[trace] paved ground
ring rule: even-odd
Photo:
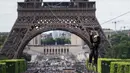
[[[24,73],[63,73],[63,69],[67,69],[65,68],[70,69],[74,69],[76,72],[81,73],[88,73],[88,72],[84,64],[82,63],[78,63],[80,62],[75,63],[72,65],[71,63],[59,64],[55,64],[54,62],[53,66],[51,62],[51,65],[49,62],[45,62],[41,63],[36,62],[34,63],[28,63],[28,68],[26,72]]]
[[[67,57],[64,59],[63,59],[58,56],[48,57],[49,56],[45,57],[40,57],[40,60],[39,58],[37,59],[36,57],[35,61],[31,62],[28,62],[28,68],[26,72],[24,73],[63,73],[63,69],[72,69],[76,72],[75,73],[94,73],[90,71],[91,72],[87,72],[89,71],[87,70],[85,62],[80,62],[74,59]]]

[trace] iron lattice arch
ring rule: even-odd
[[[95,6],[95,2],[93,2],[86,0],[73,1],[73,0],[70,2],[42,2],[42,0],[26,0],[23,2],[18,2],[18,16],[16,21],[9,35],[7,40],[4,45],[1,51],[1,54],[9,58],[20,58],[24,49],[24,48],[32,38],[33,38],[39,34],[40,34],[47,31],[54,30],[61,30],[68,31],[77,35],[83,39],[88,45],[90,47],[91,45],[90,38],[89,34],[91,30],[95,30],[99,32],[101,39],[102,37],[99,52],[99,53],[102,57],[105,50],[104,48],[105,48],[107,41],[105,36],[100,25],[99,24],[95,15],[96,8]]]

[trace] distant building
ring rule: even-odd
[[[0,32],[0,36],[5,36],[3,35],[8,36],[9,34],[9,32]]]
[[[70,32],[62,31],[54,31],[53,30],[52,35],[54,39],[57,38],[65,38],[70,39],[71,37],[71,33]]]
[[[128,35],[129,37],[130,35],[130,30],[121,30],[123,31],[118,31],[118,33],[123,33]]]
[[[53,55],[66,54],[71,53],[75,55],[76,55],[80,54],[78,53],[84,51],[84,53],[88,51],[89,53],[89,47],[88,46],[84,46],[85,43],[84,42],[81,38],[74,34],[72,34],[68,32],[63,32],[59,34],[59,37],[64,38],[68,38],[69,39],[70,37],[71,43],[72,44],[66,45],[47,45],[45,46],[40,44],[42,43],[35,43],[38,41],[39,42],[42,40],[40,39],[52,38],[53,34],[54,33],[46,34],[41,34],[41,38],[40,36],[38,36],[31,40],[30,44],[28,44],[28,47],[32,50],[39,52],[45,55]],[[56,38],[58,38],[57,36]]]
[[[47,33],[49,34],[41,34],[41,39],[53,38],[52,35],[52,33]]]
[[[86,45],[86,44],[83,39],[82,39],[78,36],[74,34],[71,34],[71,45],[83,45],[81,46],[85,45]],[[111,29],[103,29],[103,31],[107,38],[111,37],[114,33],[115,35],[115,31]],[[84,46],[84,48],[85,48],[85,47]]]
[[[61,31],[63,32],[55,31],[57,32],[48,33],[39,35],[30,41],[30,44],[28,46],[31,50],[36,51],[45,55],[55,55],[66,54],[71,53],[75,55],[79,60],[83,60],[86,56],[87,58],[90,51],[89,47],[88,46],[84,41],[85,40],[83,40],[78,36],[74,34],[67,32]],[[41,45],[41,39],[52,38],[52,37],[55,38],[60,38],[58,37],[63,38],[70,38],[71,42],[71,44],[69,45],[45,45],[47,46]],[[112,30],[110,29],[103,29],[104,32],[107,38],[108,38],[112,35],[116,33]]]
[[[59,31],[53,31],[52,34],[52,36],[54,39],[59,37]]]
[[[107,38],[109,38],[114,34],[116,33],[114,30],[110,29],[103,29],[104,33],[105,34]]]
[[[82,39],[76,35],[75,34],[71,34],[71,45],[82,45],[82,46],[86,43],[82,40],[84,39]]]
[[[28,44],[29,45],[41,45],[41,34],[37,36],[32,39]]]
[[[129,29],[128,36],[130,36],[130,31]]]
[[[44,55],[58,55],[69,54],[70,53],[76,56],[76,55],[80,54],[78,53],[83,51],[83,50],[81,45],[50,45],[52,46],[48,45],[44,46],[45,45],[28,45],[28,46],[30,50],[38,52]],[[87,50],[86,49],[86,51],[87,51]]]
[[[71,33],[69,32],[63,31],[65,32],[60,33],[59,36],[60,38],[64,38],[71,39]]]

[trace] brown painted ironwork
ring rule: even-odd
[[[6,56],[9,58],[20,58],[25,46],[27,45],[30,40],[39,34],[40,34],[47,31],[54,30],[62,30],[70,32],[75,34],[82,38],[89,46],[90,47],[91,45],[90,38],[89,34],[91,30],[95,30],[98,31],[102,39],[101,40],[101,46],[100,44],[101,49],[99,49],[100,54],[102,57],[105,50],[104,48],[107,40],[99,23],[96,17],[95,13],[96,9],[95,2],[86,0],[72,0],[69,2],[44,2],[41,0],[24,0],[24,2],[18,2],[18,7],[17,12],[18,10],[18,16],[16,21],[14,24],[6,42],[5,43],[1,51],[0,50],[1,54]]]

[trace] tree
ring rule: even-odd
[[[65,38],[56,38],[55,41],[57,44],[58,45],[71,44],[71,41],[69,39]]]
[[[55,44],[55,40],[52,38],[49,38],[41,40],[42,44],[47,45],[54,45]]]
[[[64,39],[65,44],[71,44],[71,41],[68,39]]]
[[[42,44],[47,45],[53,45],[57,44],[58,45],[71,44],[71,41],[69,39],[63,38],[58,38],[54,39],[52,38],[49,38],[41,40]]]
[[[57,45],[61,45],[65,44],[64,39],[65,38],[56,38],[55,41],[57,44]]]
[[[4,43],[5,39],[6,41],[7,36],[8,35],[0,35],[0,49]]]
[[[108,51],[106,55],[106,57],[113,58],[124,58],[125,59],[130,58],[130,38],[127,34],[123,33],[119,33],[114,35],[113,35],[110,40],[110,41],[112,45],[112,47],[108,49]]]

